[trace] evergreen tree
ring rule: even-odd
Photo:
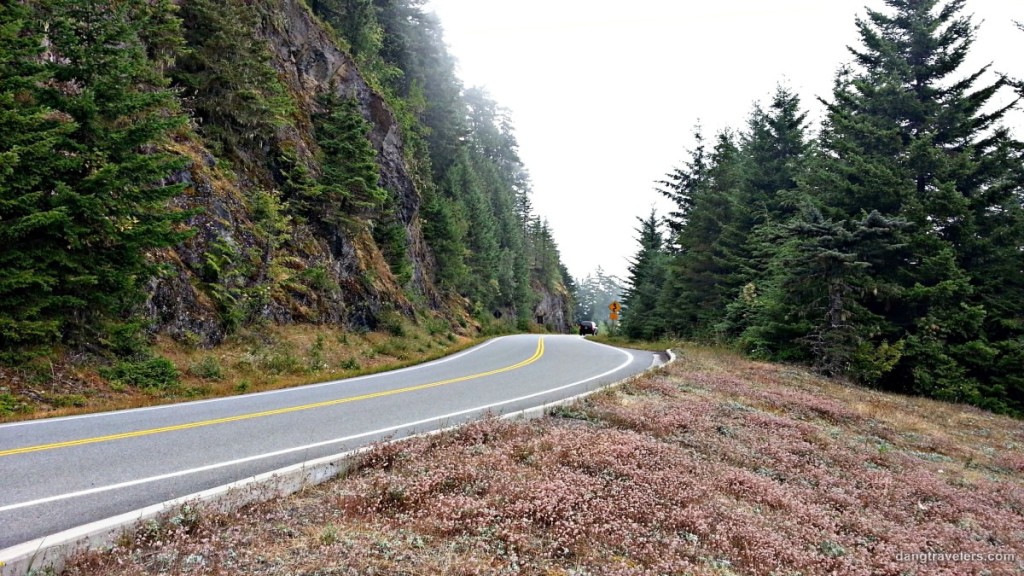
[[[384,208],[390,197],[389,192],[380,186],[380,171],[377,161],[377,153],[368,137],[371,128],[354,99],[339,97],[332,91],[320,99],[324,111],[314,116],[314,131],[321,153],[319,158],[323,173],[317,185],[300,190],[299,204],[310,218],[325,224],[337,227],[358,219],[369,220]]]
[[[0,280],[0,352],[9,351],[17,346],[50,342],[60,337],[63,313],[69,304],[64,296],[55,292],[61,279],[48,263],[59,259],[61,252],[35,242],[36,236],[55,233],[66,216],[60,206],[46,207],[46,183],[57,155],[57,147],[76,127],[71,118],[44,107],[34,92],[38,84],[47,78],[40,56],[43,51],[43,37],[40,30],[31,26],[33,15],[25,5],[15,2],[0,5],[0,130],[4,135],[0,148],[0,240],[4,247],[0,254],[0,267],[5,271]]]
[[[623,309],[622,328],[625,335],[634,339],[653,339],[663,334],[665,329],[659,314],[659,299],[663,289],[666,271],[666,255],[663,236],[661,230],[661,221],[654,210],[647,218],[638,218],[640,226],[637,230],[640,248],[628,267],[629,276],[627,280],[622,302]]]
[[[259,8],[244,0],[186,0],[180,5],[188,50],[181,53],[171,73],[176,85],[181,88],[184,102],[199,123],[199,129],[216,152],[241,159],[239,147],[257,151],[273,139],[276,128],[284,123],[295,107],[271,63],[269,49],[257,33]]]
[[[804,170],[804,165],[810,151],[806,131],[806,113],[802,112],[799,97],[789,89],[779,86],[767,111],[756,106],[740,145],[745,164],[746,196],[743,201],[749,208],[751,219],[747,224],[749,230],[759,226],[784,223],[797,213],[799,202],[793,193]]]
[[[676,208],[669,213],[665,220],[669,229],[670,247],[677,248],[673,244],[682,230],[694,205],[694,198],[704,184],[707,176],[708,162],[702,129],[698,124],[693,131],[693,137],[696,143],[693,149],[689,152],[690,158],[681,168],[675,168],[667,175],[665,180],[659,181],[657,191],[675,204]]]
[[[461,204],[452,198],[440,195],[434,187],[430,186],[425,194],[421,210],[425,240],[432,247],[437,265],[437,280],[440,286],[452,291],[457,291],[466,284],[469,271],[466,262],[467,249],[466,242],[469,226],[467,220],[462,212]]]
[[[380,55],[383,41],[383,29],[378,20],[373,0],[312,0],[309,7],[329,24],[348,42],[351,53],[359,61],[372,64],[372,60]]]
[[[131,16],[154,8],[144,1],[83,3],[67,0],[52,0],[35,6],[32,21],[47,22],[47,57],[39,60],[40,31],[26,26],[26,9],[8,3],[3,10],[1,50],[5,51],[0,80],[0,103],[4,124],[19,131],[6,135],[2,146],[3,170],[2,230],[4,279],[0,285],[0,347],[6,350],[59,337],[93,344],[104,338],[100,323],[122,319],[142,298],[140,287],[153,271],[145,256],[149,249],[171,245],[184,237],[178,225],[185,215],[166,208],[167,200],[182,190],[182,186],[162,184],[185,164],[182,158],[155,151],[185,120],[178,110],[173,92],[149,63],[138,23]]]
[[[425,129],[420,132],[426,140],[435,178],[439,179],[456,160],[462,139],[466,135],[464,102],[462,98],[462,86],[455,74],[456,62],[448,52],[444,42],[441,24],[436,15],[423,9],[426,0],[373,0],[382,36],[378,62],[373,67],[381,72],[380,76],[387,89],[402,99]]]
[[[691,175],[690,180],[698,183],[689,197],[689,207],[675,237],[677,252],[672,259],[660,298],[660,313],[667,331],[684,336],[711,336],[726,312],[726,304],[734,298],[744,277],[743,263],[732,257],[746,239],[734,224],[745,219],[740,215],[748,208],[739,201],[744,183],[740,153],[731,133],[722,132],[699,180]]]
[[[817,209],[811,207],[784,225],[783,243],[775,252],[769,280],[763,284],[765,293],[747,292],[742,295],[755,317],[742,339],[749,349],[761,355],[769,355],[780,359],[812,362],[821,372],[832,375],[847,374],[864,381],[872,381],[890,369],[902,350],[904,343],[872,345],[872,338],[884,330],[885,319],[863,307],[861,295],[880,290],[880,284],[873,279],[874,270],[902,265],[908,255],[894,239],[907,224],[900,220],[887,220],[874,211],[860,221],[844,223],[825,219]],[[871,253],[871,260],[862,259],[861,253]]]
[[[777,241],[785,235],[784,227],[796,214],[797,208],[803,203],[796,185],[804,172],[810,146],[806,136],[806,114],[801,112],[799,98],[789,90],[779,86],[767,111],[756,105],[740,144],[740,153],[743,164],[743,183],[737,191],[733,205],[734,216],[726,224],[721,245],[724,259],[733,270],[730,287],[742,286],[728,305],[726,315],[717,326],[717,331],[726,337],[738,337],[749,325],[749,308],[759,290],[763,290],[770,281],[770,263],[779,248]]]
[[[886,319],[887,325],[872,335],[874,345],[895,341],[906,343],[901,359],[881,381],[887,387],[1002,408],[1020,405],[1020,391],[1005,390],[1009,382],[990,369],[1005,357],[991,339],[1007,342],[1020,336],[1015,329],[999,331],[1007,312],[1020,311],[1019,240],[1012,239],[1020,215],[1021,179],[1007,131],[998,124],[1008,109],[986,110],[991,98],[1007,84],[1004,79],[975,89],[986,68],[957,79],[977,30],[962,12],[964,0],[886,0],[890,13],[869,10],[866,19],[857,19],[863,48],[853,51],[857,67],[840,71],[821,140],[822,151],[808,177],[808,189],[832,220],[852,222],[875,210],[884,218],[901,218],[913,224],[896,239],[911,256],[899,265],[874,266],[871,274],[880,287],[859,297],[862,308]],[[885,260],[870,252],[879,247],[853,246],[860,260]]]
[[[486,195],[479,177],[474,169],[474,164],[468,151],[463,151],[449,170],[442,185],[448,197],[457,202],[468,223],[466,229],[464,262],[468,266],[469,274],[467,281],[460,291],[486,309],[492,309],[499,304],[498,274],[500,257],[500,247],[497,235],[497,228],[492,207]]]

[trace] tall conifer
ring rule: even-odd
[[[637,218],[641,225],[636,230],[640,247],[628,268],[628,275],[622,301],[623,310],[622,329],[628,337],[638,339],[654,339],[664,334],[665,326],[658,312],[660,298],[664,288],[667,260],[664,237],[661,230],[662,222],[653,209],[648,218]]]
[[[885,325],[867,335],[876,348],[896,341],[905,345],[903,356],[883,381],[886,386],[954,400],[1006,405],[1007,393],[993,390],[992,374],[977,363],[997,363],[1001,354],[990,340],[995,302],[1017,311],[1020,293],[1001,294],[1013,286],[1010,260],[1020,257],[1007,243],[1020,247],[1007,226],[1020,219],[1020,185],[1006,130],[998,125],[1007,109],[988,110],[989,101],[1006,84],[1003,79],[978,87],[986,68],[961,76],[964,62],[974,40],[976,28],[962,13],[965,0],[886,0],[887,12],[870,10],[857,22],[862,46],[852,50],[856,66],[839,73],[821,141],[822,151],[808,180],[808,188],[830,218],[854,222],[873,210],[886,218],[901,218],[912,224],[892,240],[902,247],[903,259],[875,258],[876,245],[851,246],[861,261],[873,261],[871,285],[866,285],[858,300],[866,311],[886,318]],[[999,272],[991,266],[997,262],[1006,262]],[[985,401],[992,391],[1002,398]]]
[[[152,8],[143,1],[82,3],[70,0],[52,0],[35,5],[34,21],[47,21],[47,57],[38,59],[41,34],[16,23],[26,15],[17,3],[5,5],[2,49],[17,56],[0,69],[0,105],[4,110],[4,122],[20,122],[18,133],[5,136],[5,160],[14,160],[5,187],[2,205],[5,279],[0,286],[0,307],[5,329],[3,348],[61,337],[77,336],[93,343],[103,337],[98,325],[105,320],[122,318],[141,300],[140,286],[153,271],[146,258],[147,250],[173,244],[184,236],[177,226],[184,216],[167,208],[167,200],[182,190],[182,186],[163,183],[184,165],[182,158],[157,151],[160,144],[184,122],[172,93],[147,59],[146,48],[132,15]],[[11,338],[11,319],[25,331]]]

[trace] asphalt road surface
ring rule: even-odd
[[[125,411],[0,425],[0,550],[61,531],[305,461],[350,450],[378,441],[442,428],[491,414],[510,413],[582,393],[640,372],[656,363],[656,354],[608,347],[573,336],[516,335],[494,339],[454,356],[397,371],[265,393]]]

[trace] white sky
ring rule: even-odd
[[[628,259],[636,252],[636,218],[648,215],[653,205],[664,215],[670,205],[655,190],[655,182],[686,159],[693,127],[700,122],[708,139],[725,127],[742,129],[755,101],[767,103],[780,82],[799,93],[816,126],[821,108],[815,97],[829,97],[835,70],[850,59],[846,46],[858,46],[854,17],[865,13],[864,6],[884,10],[883,0],[719,0],[712,2],[663,0],[430,0],[427,7],[440,17],[449,49],[459,62],[459,77],[468,86],[483,86],[498,104],[511,110],[522,159],[532,177],[534,212],[550,221],[564,261],[574,277],[581,278],[599,267],[625,278]],[[968,0],[966,10],[980,26],[970,71],[991,62],[995,70],[1024,77],[1024,35],[1012,22],[1024,20],[1024,4],[1005,0]],[[1013,124],[1024,126],[1018,114]]]

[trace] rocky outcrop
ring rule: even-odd
[[[412,312],[411,304],[366,230],[327,230],[293,222],[281,222],[283,230],[259,219],[285,218],[280,214],[259,214],[257,195],[274,200],[272,167],[266,162],[249,162],[235,175],[219,167],[196,137],[172,144],[175,151],[193,159],[191,165],[172,180],[189,185],[186,193],[174,201],[178,207],[194,212],[187,223],[194,234],[174,250],[152,254],[164,271],[151,281],[146,309],[157,330],[182,341],[204,345],[218,344],[235,324],[264,319],[280,323],[300,322],[327,323],[373,328],[382,309]],[[406,164],[400,126],[382,98],[368,85],[349,56],[334,44],[329,34],[301,0],[280,0],[274,18],[265,19],[262,30],[274,63],[298,107],[298,122],[279,130],[277,146],[294,150],[298,160],[317,173],[311,117],[317,112],[317,98],[329,90],[357,100],[372,129],[369,137],[377,151],[382,185],[396,197],[399,218],[405,226],[413,271],[412,288],[432,303],[439,302],[431,275],[433,263],[418,222],[420,197]]]
[[[265,0],[264,5],[273,9],[259,27],[275,67],[295,103],[294,122],[277,130],[276,141],[260,149],[236,151],[240,161],[234,172],[218,164],[196,135],[184,136],[171,147],[192,160],[191,165],[172,179],[189,187],[174,203],[191,214],[187,224],[194,234],[177,248],[151,255],[164,271],[150,282],[146,310],[156,330],[192,344],[216,345],[236,326],[254,321],[324,323],[374,329],[382,312],[394,310],[413,316],[409,295],[450,317],[465,316],[470,304],[450,294],[440,294],[434,282],[436,263],[424,238],[419,214],[421,198],[414,175],[407,164],[401,126],[383,97],[369,85],[350,56],[334,43],[333,36],[301,0]],[[312,119],[319,110],[318,98],[328,92],[355,99],[371,127],[369,138],[377,153],[381,185],[394,196],[398,219],[404,226],[412,272],[409,285],[401,287],[366,227],[327,228],[290,220],[275,189],[283,173],[270,149],[286,150],[312,174],[320,173]],[[533,286],[540,299],[533,316],[538,323],[562,332],[569,328],[568,294],[537,286]]]
[[[563,290],[551,290],[536,283],[533,287],[535,292],[540,298],[534,309],[534,320],[538,325],[543,326],[550,330],[563,333],[571,331],[572,325],[572,313],[569,307],[570,299],[568,293]]]

